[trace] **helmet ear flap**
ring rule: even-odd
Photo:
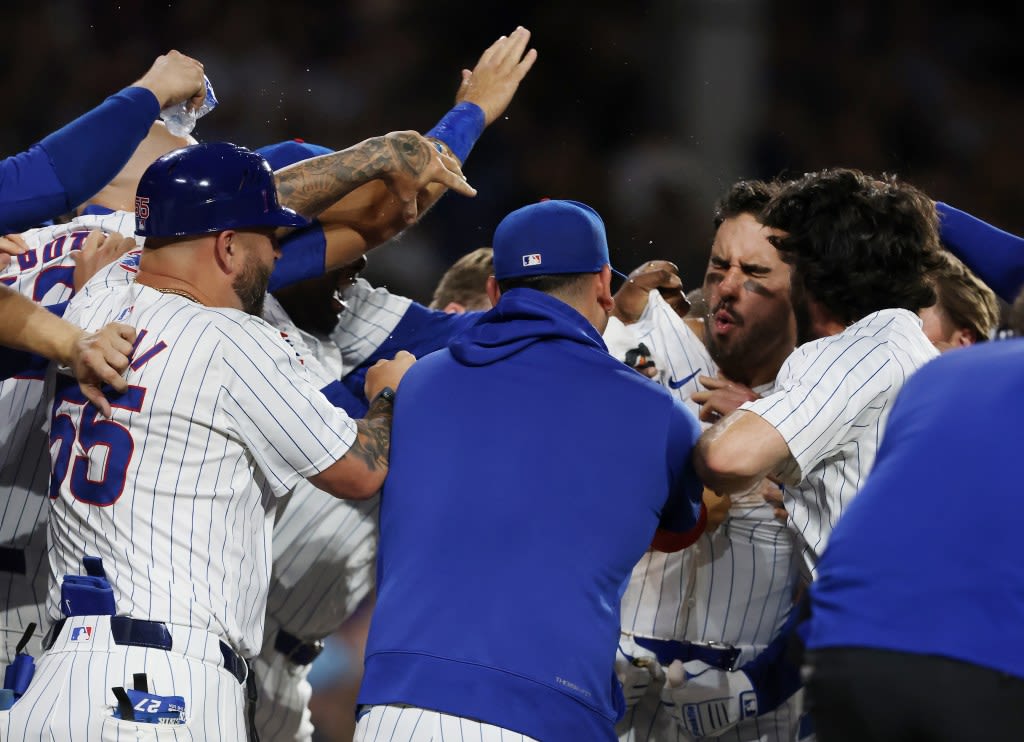
[[[273,172],[262,156],[243,147],[224,142],[208,142],[172,151],[153,162],[140,179],[136,200],[136,234],[145,237],[172,237],[203,234],[222,230],[252,227],[302,227],[310,223],[292,210],[279,206]]]

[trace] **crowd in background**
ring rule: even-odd
[[[705,214],[722,188],[737,177],[765,177],[838,165],[896,173],[935,196],[1014,233],[1023,231],[1018,166],[1023,156],[1016,130],[1024,115],[1020,76],[1024,53],[1015,37],[1014,9],[959,1],[944,4],[941,11],[916,1],[816,3],[805,0],[656,0],[633,4],[603,2],[483,4],[444,0],[428,4],[358,0],[327,5],[301,0],[284,4],[226,1],[213,6],[192,0],[139,4],[63,0],[6,9],[7,44],[0,53],[2,86],[17,112],[0,131],[0,151],[19,151],[121,87],[150,62],[155,49],[178,48],[202,60],[222,104],[195,131],[200,139],[225,139],[254,147],[294,136],[338,149],[384,130],[427,129],[441,114],[455,82],[446,73],[474,63],[476,50],[516,23],[530,27],[542,58],[540,71],[506,114],[507,120],[480,143],[466,172],[480,196],[464,204],[442,199],[431,218],[405,237],[401,255],[384,249],[371,260],[366,276],[424,302],[447,264],[487,241],[508,206],[545,196],[578,198],[606,215],[613,261],[630,266],[655,257],[676,260],[688,287],[696,286],[713,229]],[[731,161],[725,163],[707,137],[728,128]]]

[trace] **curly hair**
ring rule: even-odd
[[[717,201],[714,208],[713,224],[716,230],[725,220],[737,217],[744,214],[758,216],[765,207],[780,190],[781,184],[777,182],[771,182],[759,180],[742,180],[734,183],[725,191]]]
[[[940,265],[938,219],[933,201],[917,188],[888,174],[875,178],[853,169],[836,168],[810,173],[784,184],[762,213],[761,223],[787,234],[770,238],[784,260],[794,266],[794,279],[837,320],[848,325],[879,309],[902,308],[915,312],[936,302],[933,277]]]

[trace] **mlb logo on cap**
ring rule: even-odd
[[[492,241],[495,278],[500,281],[509,278],[545,275],[600,272],[609,263],[607,239],[604,224],[597,212],[585,204],[568,200],[546,200],[517,209],[506,216],[497,227]]]
[[[70,636],[70,641],[81,642],[90,641],[93,627],[89,626],[84,626],[82,627],[76,627],[72,628]]]

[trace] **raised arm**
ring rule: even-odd
[[[520,84],[537,58],[536,50],[526,50],[531,33],[520,26],[507,37],[503,36],[485,50],[472,70],[463,70],[455,98],[455,106],[423,137],[407,131],[388,135],[395,150],[383,150],[381,142],[356,152],[379,137],[325,158],[343,157],[321,163],[315,157],[276,172],[281,203],[319,221],[322,234],[313,238],[326,241],[324,270],[332,270],[357,259],[360,255],[392,238],[416,221],[450,188],[466,196],[476,192],[467,184],[460,168],[484,129],[504,114]]]

